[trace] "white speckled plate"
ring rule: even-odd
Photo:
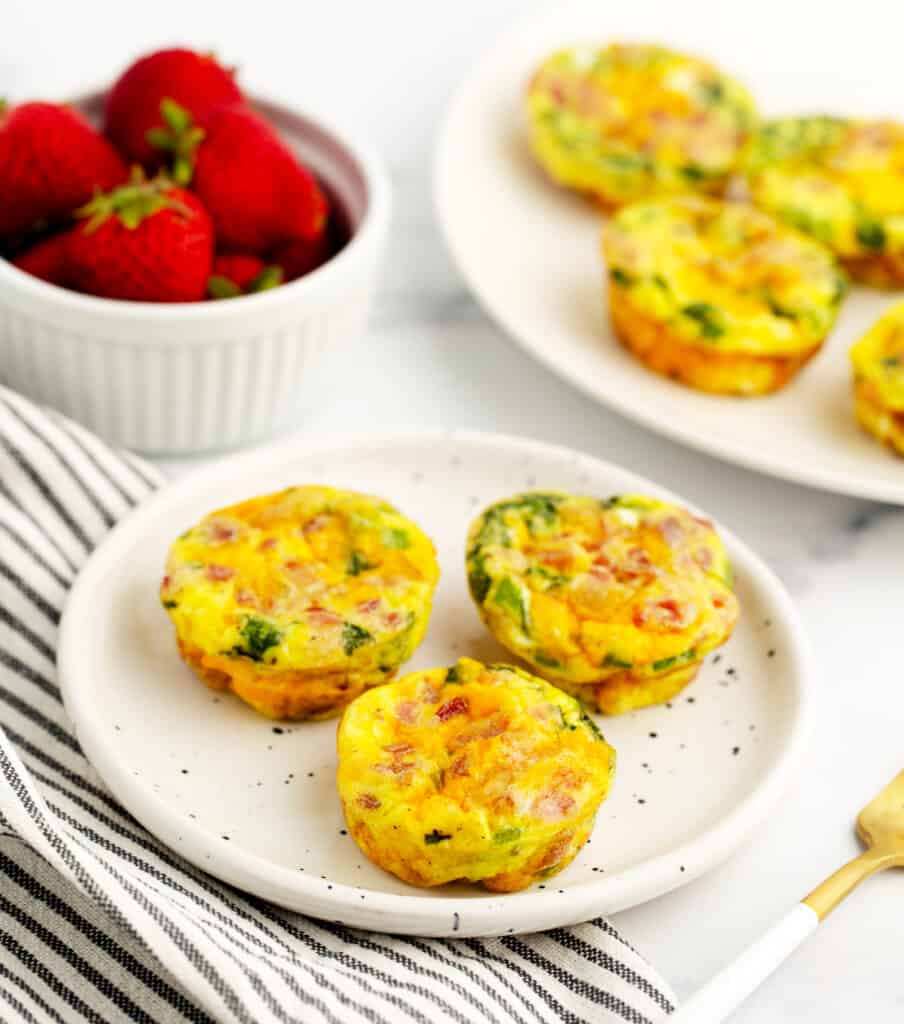
[[[881,18],[876,0],[865,0],[857,19],[825,11],[819,27],[819,46],[808,47],[802,64],[801,41],[812,35],[812,11],[807,4],[751,4],[744,8],[702,0],[666,3],[656,0],[616,4],[585,0],[544,5],[498,44],[461,87],[450,108],[438,143],[434,194],[442,230],[466,282],[480,302],[513,339],[548,368],[623,415],[690,446],[772,475],[853,495],[904,504],[904,463],[856,426],[847,352],[854,339],[899,295],[854,288],[825,347],[792,384],[774,396],[746,400],[702,394],[651,373],[621,347],[609,328],[599,244],[602,220],[594,205],[550,183],[535,165],[525,145],[521,98],[530,73],[544,56],[558,47],[584,41],[657,41],[708,57],[746,81],[766,114],[825,112],[904,116],[896,34],[874,31]],[[761,39],[772,18],[768,46],[751,45]]]
[[[181,855],[224,880],[282,905],[359,927],[427,935],[471,935],[533,930],[570,923],[642,902],[698,876],[729,854],[772,807],[787,780],[798,750],[810,682],[809,655],[796,613],[777,579],[740,541],[726,535],[743,609],[739,627],[726,649],[709,659],[698,681],[671,705],[600,722],[618,752],[619,768],[612,796],[602,809],[591,841],[566,871],[525,893],[501,896],[462,886],[418,891],[371,865],[345,833],[334,785],[336,722],[274,725],[231,696],[214,694],[200,684],[177,657],[171,625],[158,603],[157,589],[169,541],[206,512],[243,498],[298,483],[321,482],[380,494],[417,520],[436,541],[443,574],[426,640],[408,668],[446,665],[465,653],[488,661],[508,658],[484,630],[468,596],[462,561],[466,528],[481,505],[527,487],[557,488],[603,496],[634,489],[663,495],[661,489],[619,468],[566,449],[493,435],[434,434],[303,444],[294,441],[230,458],[163,491],[124,521],[95,553],[74,587],[62,624],[59,665],[65,702],[87,755],[110,788],[134,816]]]

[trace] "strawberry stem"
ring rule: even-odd
[[[171,155],[171,176],[175,183],[184,186],[191,181],[197,147],[205,136],[204,130],[195,124],[189,111],[169,97],[164,97],[160,104],[160,113],[163,120],[163,126],[149,129],[145,137],[151,145]]]
[[[83,229],[85,234],[92,234],[111,217],[116,216],[127,230],[135,230],[148,217],[163,209],[173,209],[188,217],[194,216],[192,211],[177,198],[172,196],[173,182],[162,173],[148,182],[141,168],[135,167],[132,172],[130,183],[106,193],[98,193],[86,204],[75,211],[75,218],[88,220]]]

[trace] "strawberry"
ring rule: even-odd
[[[213,229],[209,215],[196,197],[161,176],[147,182],[139,170],[130,184],[98,196],[77,212],[83,223],[71,230],[68,246],[68,272],[72,287],[91,294],[110,298],[155,302],[186,302],[204,299],[213,259]]]
[[[74,209],[88,201],[95,191],[109,189],[127,179],[127,168],[109,142],[98,133],[81,114],[66,106],[42,102],[30,102],[5,110],[0,108],[0,239],[7,241],[23,235],[37,226],[57,223],[67,219]]]
[[[229,298],[268,290],[283,283],[284,278],[282,268],[275,265],[268,266],[257,256],[244,253],[227,253],[217,255],[214,260],[212,276],[208,279],[208,295],[215,299]]]
[[[315,240],[296,240],[278,247],[270,255],[271,261],[281,268],[286,281],[292,281],[312,271],[327,261],[334,252],[333,242],[329,231],[325,231]]]
[[[68,247],[69,231],[43,239],[20,254],[11,262],[20,269],[46,282],[63,286],[68,285]]]
[[[170,148],[182,128],[177,110],[182,109],[195,118],[200,118],[217,105],[242,102],[242,95],[233,78],[233,72],[222,67],[213,56],[184,49],[167,49],[150,54],[133,63],[116,82],[107,97],[105,112],[105,132],[124,156],[150,170],[156,169],[162,161],[162,149]]]
[[[187,110],[182,112],[182,129],[168,146],[178,157],[181,166],[193,164],[192,188],[210,212],[216,229],[218,242],[226,248],[261,254],[293,240],[316,240],[324,232],[327,215],[327,201],[314,176],[282,141],[265,120],[243,105],[231,104],[216,107],[200,120],[201,138]]]

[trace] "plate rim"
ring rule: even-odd
[[[904,483],[885,482],[868,475],[835,472],[829,467],[813,469],[804,464],[794,468],[769,457],[767,446],[720,441],[718,434],[687,427],[681,420],[667,425],[658,420],[654,410],[632,405],[629,398],[600,387],[574,367],[558,363],[554,353],[515,323],[504,305],[495,300],[472,269],[450,208],[454,177],[451,170],[451,154],[458,150],[454,137],[458,122],[465,121],[464,112],[469,97],[492,73],[501,56],[537,23],[541,23],[550,16],[550,8],[540,8],[497,38],[482,54],[464,79],[455,89],[443,112],[433,148],[432,185],[433,208],[446,246],[469,291],[484,311],[503,333],[542,366],[581,392],[625,418],[677,443],[735,465],[793,483],[853,497],[904,505]]]
[[[520,893],[474,897],[432,897],[427,890],[411,895],[366,890],[368,900],[359,902],[361,888],[302,874],[236,847],[214,845],[215,832],[171,809],[143,777],[137,781],[103,741],[108,733],[94,707],[80,702],[78,665],[80,620],[90,612],[90,594],[154,514],[232,476],[237,478],[257,469],[274,469],[295,459],[364,446],[390,447],[414,442],[425,447],[438,440],[506,449],[521,455],[540,454],[624,475],[649,492],[694,508],[694,504],[626,468],[568,446],[494,432],[438,430],[346,434],[275,442],[215,461],[201,470],[166,485],[125,515],[88,557],[68,595],[60,625],[57,665],[63,702],[85,756],[123,807],[171,850],[211,876],[284,907],[327,920],[369,930],[423,936],[481,936],[520,933],[564,926],[639,905],[698,878],[725,860],[775,807],[803,754],[810,726],[814,696],[815,661],[806,631],[791,598],[773,571],[730,529],[718,527],[734,557],[740,554],[747,577],[755,576],[757,585],[787,626],[793,703],[786,741],[755,788],[712,826],[693,838],[620,873],[574,886],[565,896],[532,890]],[[209,861],[210,849],[217,849],[217,860]]]

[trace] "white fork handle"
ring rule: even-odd
[[[668,1019],[669,1024],[721,1024],[816,928],[819,922],[817,914],[805,903],[799,903],[775,925],[736,959],[724,968],[685,1002]]]

